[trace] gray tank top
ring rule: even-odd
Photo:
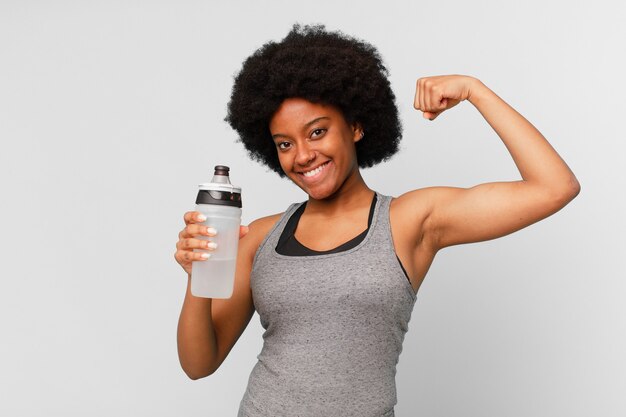
[[[266,236],[255,255],[250,280],[254,303],[264,329],[262,350],[248,380],[248,385],[240,404],[238,417],[314,417],[324,416],[393,417],[397,401],[395,379],[397,365],[415,301],[416,296],[399,263],[394,250],[389,219],[390,196],[378,195],[372,223],[366,236],[357,246],[342,252],[312,256],[288,256],[277,253],[275,249],[282,231],[290,217],[302,203],[292,204]]]

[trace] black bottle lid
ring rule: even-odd
[[[199,184],[199,189],[195,204],[206,204],[230,206],[242,208],[241,192],[241,188],[233,186],[230,182],[229,175],[230,167],[223,165],[217,165],[214,169],[214,175],[210,183]]]

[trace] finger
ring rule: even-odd
[[[242,225],[241,227],[240,225],[240,230],[239,237],[241,238],[245,236],[249,231],[249,227],[247,226]]]
[[[427,111],[423,113],[423,117],[426,119],[433,121],[441,112],[431,112]]]
[[[435,90],[434,82],[431,78],[428,82],[424,88],[424,107],[428,112],[432,112],[437,110],[434,103],[438,103],[437,97],[437,93]]]
[[[440,85],[433,85],[428,89],[429,95],[428,110],[432,113],[437,113],[441,111],[446,109],[447,103],[447,99]]]
[[[442,97],[439,101],[438,106],[438,110],[440,111],[446,109],[448,106],[448,99]]]
[[[442,112],[440,111],[438,112],[431,112],[429,113],[430,117],[429,120],[431,120],[431,121],[436,119]]]
[[[436,88],[433,93],[433,99],[432,108],[433,112],[438,113],[446,109],[447,107],[448,100],[444,95],[440,89]]]
[[[204,252],[198,252],[178,250],[175,255],[175,258],[179,264],[189,263],[195,261],[202,261],[210,258],[211,254]]]
[[[425,82],[424,95],[424,107],[426,111],[430,112],[434,110],[433,106],[435,99],[435,93],[433,89],[432,81],[429,80],[428,82]]]
[[[419,98],[420,108],[422,111],[426,111],[424,99],[425,90],[424,79],[421,79],[420,82],[420,89]]]
[[[184,221],[186,225],[187,225],[193,222],[193,218],[197,215],[197,212],[193,211],[189,211],[184,214]]]
[[[430,112],[424,112],[423,117],[428,120],[433,120],[437,117],[438,113]]]
[[[210,226],[206,226],[203,224],[195,224],[187,226],[187,228],[191,236],[196,236],[200,235],[212,237],[217,235],[217,231],[214,227]]]
[[[212,251],[217,249],[217,243],[209,240],[190,238],[185,239],[178,240],[176,247],[180,250],[190,250],[197,249],[208,250]]]
[[[191,211],[184,214],[184,218],[185,224],[198,223],[200,223],[206,221],[206,217],[201,213],[197,211]]]
[[[420,98],[421,98],[422,90],[421,80],[418,80],[418,89],[416,92],[417,109],[423,112],[423,109],[422,104]]]
[[[419,80],[420,82],[419,78],[416,83],[416,90],[414,100],[414,108],[417,110],[422,110],[420,109],[419,98]]]
[[[200,236],[204,236],[213,237],[217,235],[217,230],[211,226],[205,226],[201,224],[190,224],[183,229],[179,234],[179,239],[192,237],[202,235]]]

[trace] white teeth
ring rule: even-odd
[[[326,163],[323,164],[317,168],[311,171],[303,173],[304,176],[309,177],[316,175],[318,173],[325,167]]]

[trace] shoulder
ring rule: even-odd
[[[436,189],[440,187],[428,187],[409,191],[397,197],[392,197],[390,204],[391,215],[403,222],[409,222],[414,221],[418,218],[423,218],[424,220],[429,217],[432,212],[434,199],[436,198]]]
[[[259,218],[255,220],[249,224],[249,234],[265,236],[270,230],[278,221],[283,216],[284,212],[275,214]]]
[[[240,240],[240,246],[242,250],[247,252],[252,257],[266,236],[283,215],[284,212],[275,214],[259,218],[251,222],[248,226],[249,229],[247,234]]]
[[[454,187],[436,186],[411,190],[397,197],[392,197],[390,205],[390,219],[397,229],[402,230],[407,234],[406,238],[413,242],[420,242],[434,237],[435,227],[434,215],[437,206],[450,197],[454,191]]]

